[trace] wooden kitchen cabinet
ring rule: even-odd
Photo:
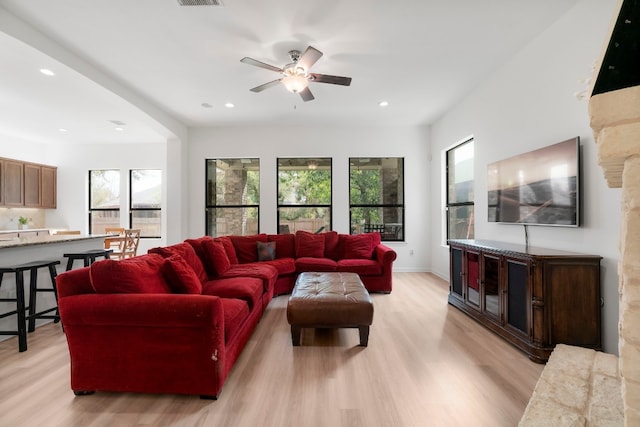
[[[545,363],[557,343],[601,349],[600,276],[600,256],[575,253],[496,242],[476,240],[450,240],[450,290],[448,302],[527,354],[532,361]]]
[[[43,165],[41,168],[41,184],[40,188],[41,194],[41,207],[55,209],[57,206],[57,168]]]
[[[37,208],[41,206],[41,169],[40,165],[28,163],[24,163],[24,206]]]
[[[3,206],[24,206],[24,162],[8,159],[3,159],[3,180],[2,184],[3,192]]]
[[[15,207],[44,208],[56,208],[57,202],[57,168],[50,166],[4,158],[0,158],[0,206]]]

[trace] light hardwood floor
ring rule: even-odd
[[[274,298],[227,380],[217,401],[202,400],[195,396],[124,394],[99,392],[89,396],[75,397],[69,387],[69,360],[65,337],[59,324],[44,325],[28,336],[28,352],[18,353],[16,337],[0,342],[0,426],[239,426],[344,427],[399,426],[516,426],[544,366],[531,361],[522,353],[447,304],[448,283],[428,273],[395,273],[393,291],[390,295],[373,294],[375,314],[367,348],[358,347],[358,329],[322,330],[303,330],[302,346],[292,348],[286,314],[287,295]]]

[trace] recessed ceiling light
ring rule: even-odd
[[[118,131],[122,131],[125,129],[121,127],[116,127],[115,130]]]
[[[52,70],[44,68],[41,68],[40,71],[43,74],[47,76],[54,76],[55,74]]]
[[[236,106],[232,103],[228,102],[226,104],[225,102],[225,107],[228,108],[233,108]]]
[[[205,102],[200,105],[204,108],[210,108],[214,107],[209,103]]]
[[[378,105],[381,107],[387,107],[389,104],[389,102],[387,101],[380,101]]]
[[[68,132],[68,130],[64,128],[59,128],[58,131],[60,132],[64,132],[62,133],[67,132]]]

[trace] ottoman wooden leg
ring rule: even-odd
[[[360,338],[360,346],[362,346],[366,347],[368,344],[369,331],[369,327],[370,326],[367,325],[363,326],[358,326]]]
[[[301,331],[301,327],[296,325],[291,325],[291,331],[292,345],[295,346],[299,346],[300,344]]]

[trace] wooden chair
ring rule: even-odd
[[[105,233],[111,235],[111,236],[104,238],[104,248],[107,249],[120,250],[123,237],[124,237],[125,227],[105,227]]]
[[[123,227],[106,227],[105,229],[105,233],[108,234],[119,235],[123,235],[125,230],[125,228]]]
[[[114,248],[110,258],[117,259],[122,259],[134,257],[137,255],[137,251],[140,237],[141,229],[124,229],[124,235],[119,239],[120,244],[118,248]]]

